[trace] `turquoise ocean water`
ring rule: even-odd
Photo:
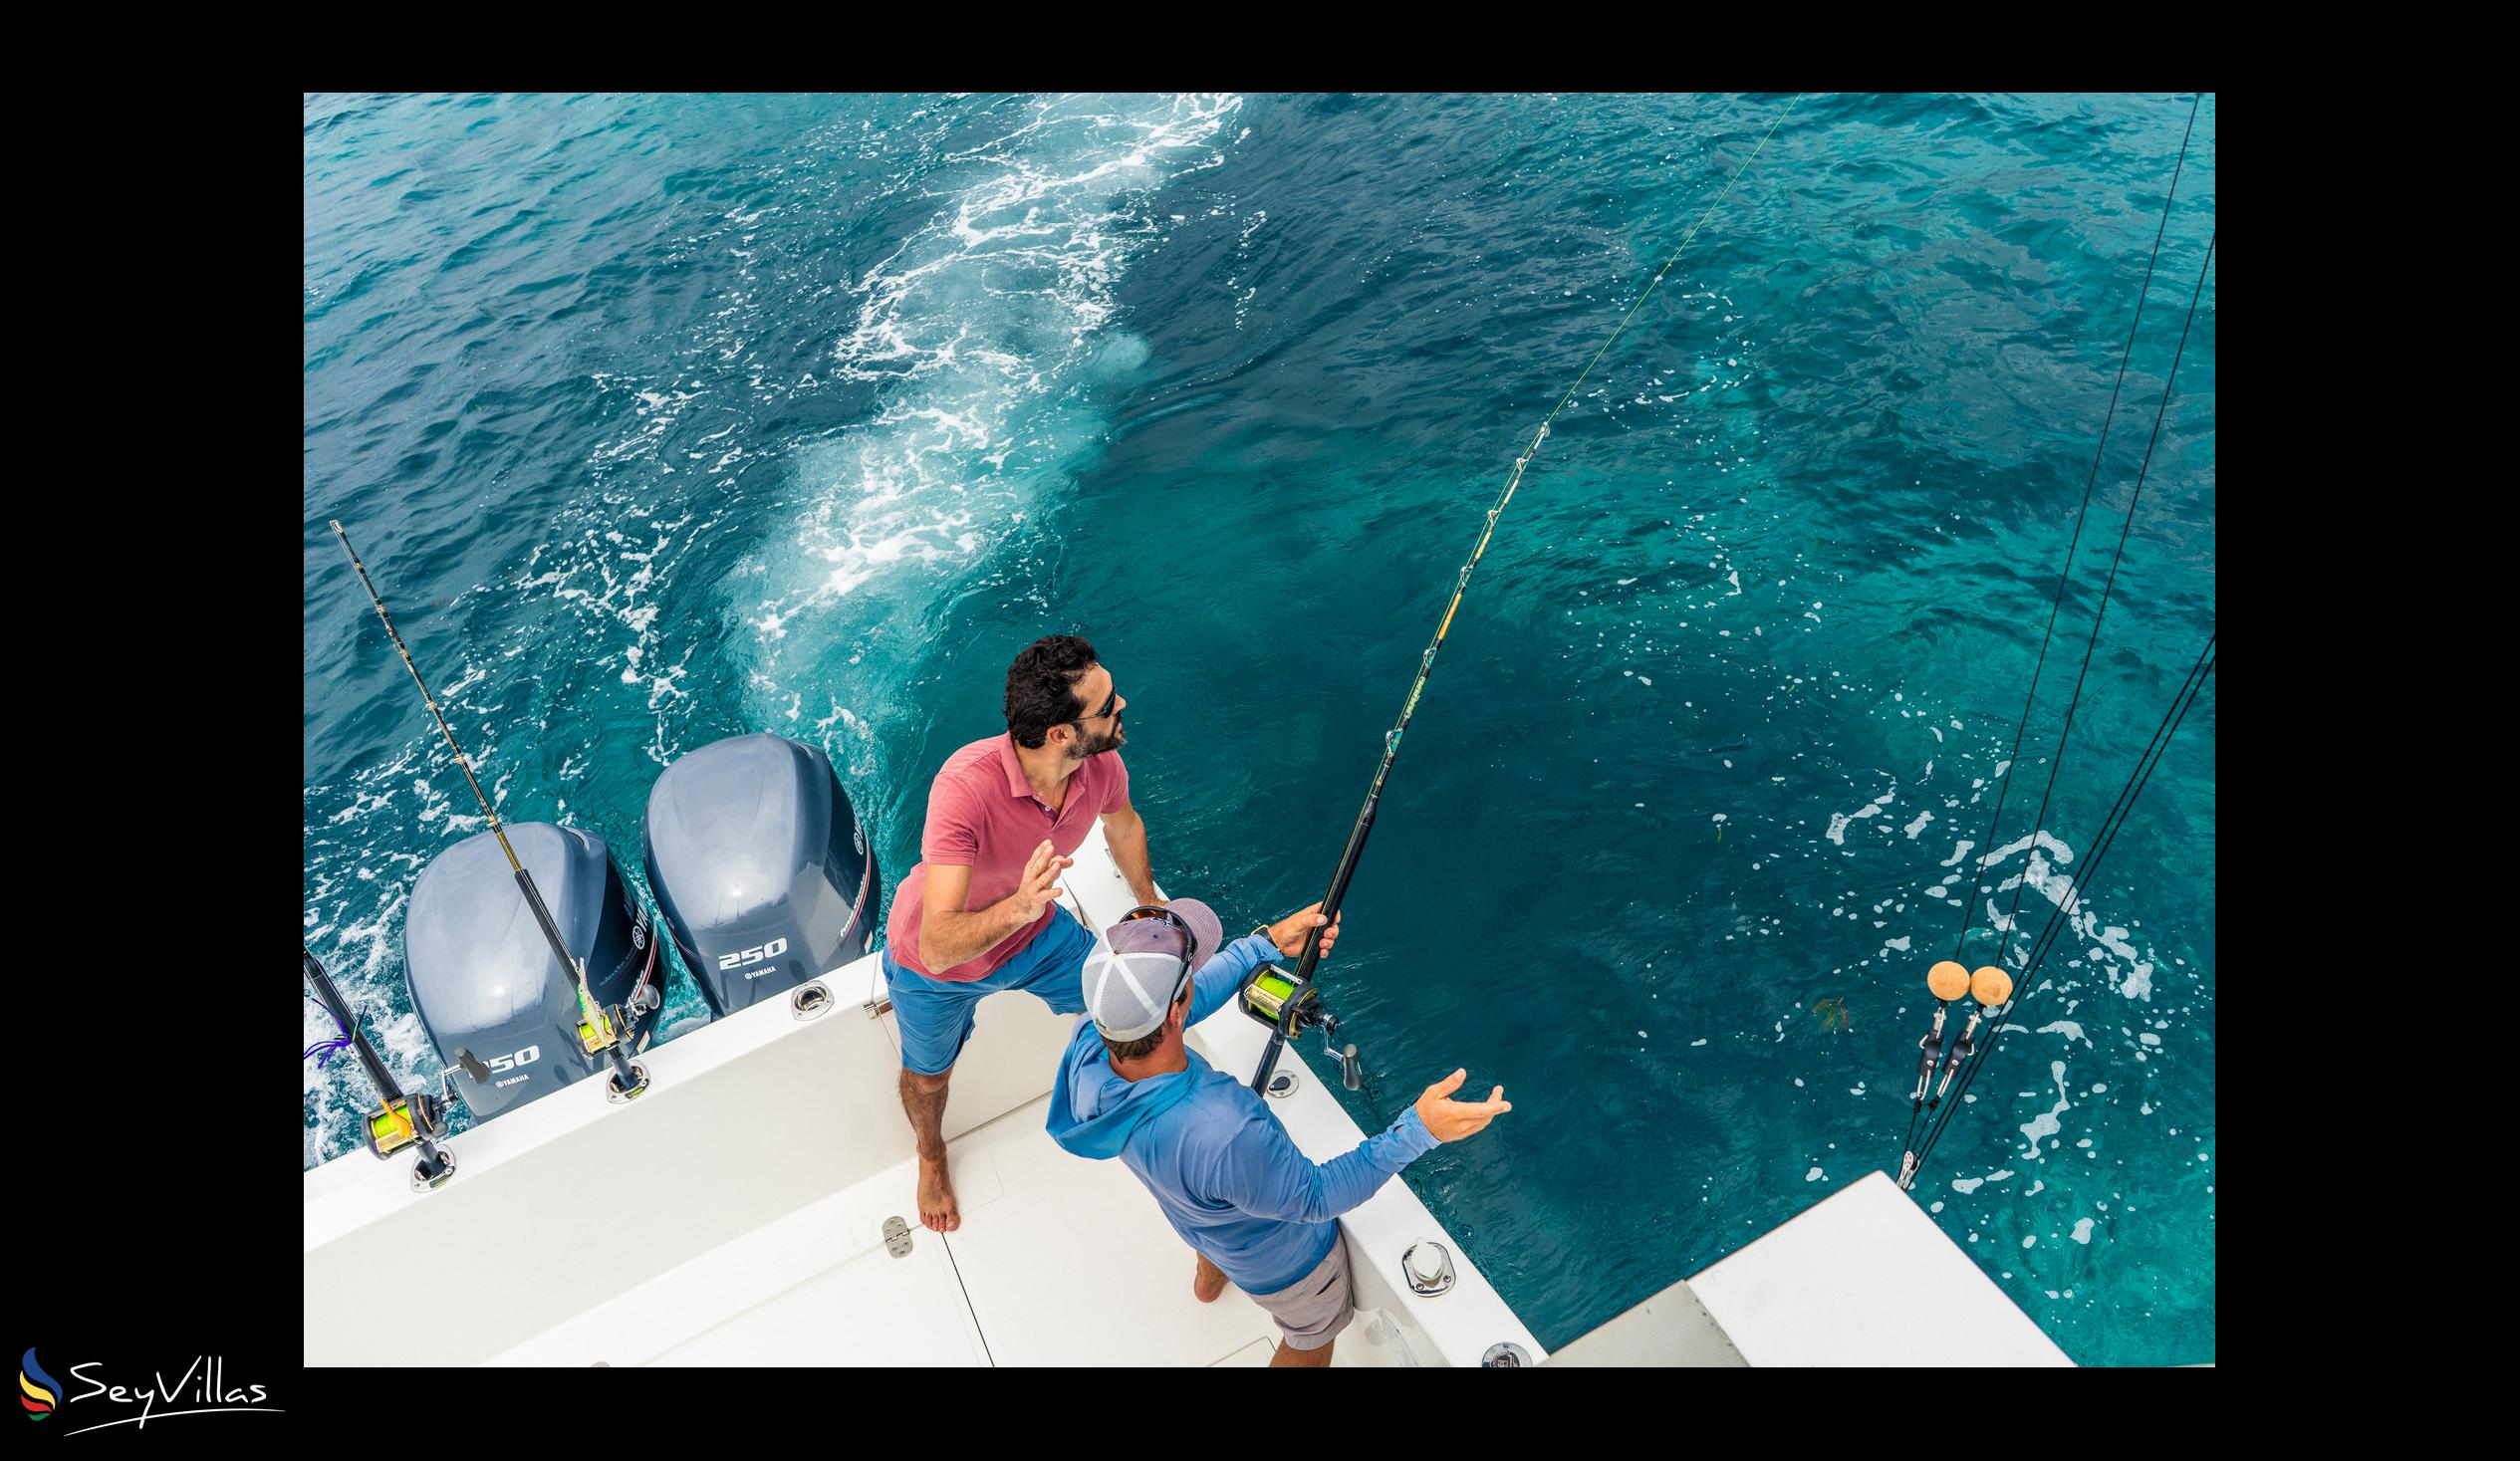
[[[951,748],[995,731],[1005,662],[1040,632],[1086,632],[1131,700],[1129,761],[1159,878],[1245,924],[1320,897],[1423,644],[1515,452],[1791,97],[311,98],[305,103],[304,929],[407,1081],[436,1075],[400,977],[400,920],[419,867],[481,820],[325,524],[344,518],[506,819],[559,819],[604,835],[636,880],[640,809],[666,761],[724,735],[769,728],[828,750],[894,880],[914,862],[928,777]],[[2051,750],[2214,217],[2216,101],[2205,99],[2021,764],[2006,761],[2184,125],[2188,97],[1806,97],[1557,423],[1472,585],[1395,769],[1325,992],[1364,1054],[1369,1090],[1342,1097],[1370,1129],[1455,1065],[1507,1088],[1515,1111],[1405,1173],[1545,1343],[1560,1344],[1899,1154],[1929,961],[1950,955],[1999,781],[2012,780],[1968,961],[1992,957],[1988,904],[2043,922],[2214,620],[2214,307],[2208,279],[2048,813],[2032,835]],[[1988,1274],[2082,1363],[2214,1358],[2214,710],[2207,687],[1914,1192]],[[342,1061],[306,1081],[305,1163],[352,1150],[363,1089]],[[664,1023],[686,1030],[703,1006],[677,972]]]

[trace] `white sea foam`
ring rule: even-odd
[[[2052,1061],[2051,1066],[2052,1079],[2056,1087],[2057,1102],[2049,1111],[2037,1115],[2019,1128],[2028,1141],[2027,1153],[2033,1160],[2044,1160],[2039,1144],[2044,1138],[2056,1134],[2061,1128],[2060,1116],[2073,1105],[2066,1090],[2065,1075],[2066,1067],[2064,1061]]]
[[[852,323],[832,347],[833,377],[874,387],[878,406],[871,418],[795,448],[794,533],[763,548],[730,587],[736,610],[754,629],[763,711],[783,710],[795,675],[821,672],[834,645],[864,636],[872,620],[924,606],[937,590],[921,586],[912,609],[866,599],[871,587],[900,575],[962,574],[1055,513],[1072,472],[1100,447],[1109,429],[1095,387],[1126,377],[1149,360],[1147,341],[1119,327],[1119,283],[1131,258],[1171,225],[1145,205],[1166,181],[1222,162],[1219,139],[1242,107],[1238,98],[1126,99],[1065,97],[1032,101],[1003,132],[948,155],[927,184],[942,198],[934,212],[848,288],[857,301]],[[1266,215],[1243,228],[1245,244]]]
[[[1053,511],[1069,474],[1108,433],[1094,398],[1149,360],[1148,343],[1119,327],[1119,285],[1129,261],[1169,227],[1144,204],[1167,180],[1221,163],[1237,98],[1063,98],[999,104],[964,115],[1011,119],[959,152],[929,151],[869,193],[863,168],[818,188],[807,137],[763,192],[678,244],[734,259],[717,307],[672,356],[695,364],[652,378],[595,371],[593,386],[610,414],[584,458],[593,489],[500,591],[555,604],[579,619],[583,663],[606,692],[644,694],[655,725],[645,752],[660,765],[679,753],[701,650],[723,624],[750,621],[757,649],[741,720],[804,734],[809,719],[853,788],[867,782],[880,744],[866,717],[889,708],[830,672],[867,640],[870,601],[915,621],[936,600],[930,584],[880,599],[873,591],[884,574],[969,571]],[[389,765],[309,790],[307,935],[363,1012],[388,1008],[393,998],[362,999],[357,985],[398,971],[399,913],[432,837],[461,838],[483,825],[434,734],[416,735]],[[934,200],[885,255],[844,286],[842,324],[827,359],[793,380],[764,376],[802,323],[830,311],[785,312],[800,281],[743,232],[782,210],[926,197]],[[479,650],[437,690],[469,753],[491,762],[500,729],[547,730],[565,712],[513,664],[548,620],[518,629],[515,643]],[[731,523],[758,524],[782,481],[789,524],[722,577],[716,616],[673,580],[677,564]],[[802,443],[754,431],[754,409],[845,381],[873,399],[864,420]],[[338,1062],[307,1084],[318,1103],[316,1152],[355,1142],[357,1081]],[[389,1063],[416,1085],[437,1066],[415,1023],[370,1018]],[[417,830],[417,853],[369,854],[359,824],[377,816]],[[528,695],[502,722],[468,699],[487,680],[492,700]],[[685,476],[732,479],[752,468],[741,493],[680,489]],[[525,808],[525,816],[569,818],[565,803]],[[771,479],[759,458],[774,457],[795,476]]]
[[[1893,779],[1890,789],[1864,807],[1850,814],[1832,813],[1830,824],[1824,835],[1831,843],[1843,847],[1845,830],[1855,821],[1876,817],[1893,801],[1897,785]]]

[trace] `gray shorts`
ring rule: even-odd
[[[1348,1252],[1343,1233],[1335,1241],[1330,1253],[1315,1269],[1288,1287],[1272,1294],[1247,1296],[1270,1314],[1283,1333],[1286,1344],[1295,1349],[1318,1349],[1330,1343],[1353,1320],[1355,1309]]]

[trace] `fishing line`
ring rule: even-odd
[[[1951,962],[1959,973],[1966,974],[1965,953],[1979,894],[1978,878],[1991,863],[1998,848],[2001,816],[2012,783],[2008,769],[2018,766],[2037,692],[2071,576],[2072,565],[2096,487],[2097,477],[2114,424],[2116,407],[2120,399],[2142,315],[2148,300],[2149,283],[2155,272],[2179,182],[2183,174],[2184,157],[2192,139],[2193,125],[2200,109],[2202,92],[2195,95],[2161,214],[2126,342],[2122,348],[2120,368],[2113,383],[2113,390],[2071,536],[2027,694],[2010,756],[2004,763],[2007,773],[1999,779],[1998,793],[1979,854],[1967,871],[1968,893],[1960,902],[1963,918],[1954,942]],[[1937,1095],[1928,1099],[1933,1069],[1941,1058],[1941,1034],[1950,999],[1938,991],[1932,1030],[1918,1043],[1925,1056],[1919,1070],[1919,1083],[1911,1097],[1910,1117],[1902,1140],[1901,1184],[1912,1180],[1916,1162],[1921,1161],[1916,1142],[1919,1125],[1929,1119],[1941,1097]],[[1961,1058],[1960,1052],[1972,1052],[1968,1042],[1976,1028],[1982,1008],[1971,1013],[1956,1060]],[[2036,856],[2036,829],[2043,824],[2046,806],[2043,798],[2040,823],[2034,823],[2031,855]],[[2062,759],[2062,743],[2056,758],[2051,760],[2050,787]],[[2002,949],[1993,967],[2002,969]],[[2095,643],[2099,627],[2096,617],[2092,638]],[[2132,522],[2134,504],[2128,509],[2128,523]],[[1942,966],[1936,965],[1935,978],[1943,974]],[[1950,1079],[1946,1071],[1942,1083],[1946,1088]],[[2114,585],[2115,565],[2113,560],[2112,581]],[[2088,668],[2089,647],[2084,664]],[[2069,724],[2073,709],[2067,711]]]
[[[2025,860],[2025,872],[2015,888],[1996,962],[1999,968],[2009,951],[2022,893],[2028,885],[2029,861],[2037,856],[2036,833],[2043,826],[2065,755],[2075,711],[2088,678],[2088,670],[2114,591],[2122,560],[2158,438],[2175,377],[2214,252],[2215,237],[2210,235],[2206,255],[2156,414],[2155,422],[2122,526],[2121,540],[2114,550],[2110,572],[2064,719],[2034,826],[2033,841]]]
[[[1967,1094],[1979,1071],[2000,1043],[2000,1036],[2021,1002],[2039,992],[2033,981],[2061,929],[2069,925],[2073,910],[2124,824],[2125,817],[2161,758],[2157,753],[2130,779],[2112,810],[2118,820],[2104,827],[2081,878],[2070,887],[2066,897],[2053,912],[2018,983],[2026,992],[2006,1005],[1998,1017],[1997,1040],[1982,1048],[1966,1069],[1948,1106],[1931,1125],[1909,1171],[1909,1179],[1922,1170],[1953,1115],[1966,1103]],[[2215,639],[2210,638],[2154,738],[2162,754],[2211,673],[2215,662]]]
[[[1286,1041],[1301,1028],[1322,1024],[1335,1040],[1336,1022],[1321,1006],[1311,980],[1319,959],[1321,933],[1335,921],[1374,822],[1381,796],[1404,734],[1476,566],[1491,542],[1497,522],[1555,422],[1701,228],[1723,202],[1803,97],[1797,94],[1682,239],[1542,423],[1514,463],[1495,503],[1486,512],[1483,530],[1470,556],[1458,572],[1455,588],[1425,650],[1394,725],[1386,733],[1386,748],[1320,909],[1325,921],[1308,932],[1297,967],[1291,972],[1266,964],[1245,987],[1242,1002],[1250,1017],[1272,1027],[1270,1041],[1250,1088],[1263,1093]],[[1358,1090],[1359,1069],[1352,1046],[1340,1054],[1349,1090]]]
[[[2166,196],[2127,341],[2121,352],[2121,363],[2066,556],[2014,743],[2007,766],[2018,764],[2037,690],[2071,575],[2071,567],[2092,498],[2142,314],[2162,244],[2201,98],[2201,91],[2193,102],[2167,198]],[[1982,871],[1989,864],[1997,847],[2001,813],[2011,782],[2008,773],[1999,783],[1997,800],[1976,868]],[[1970,876],[1971,895],[1963,901],[1963,920],[1954,945],[1953,960],[1966,962],[1963,956],[1977,901],[1975,875]]]
[[[328,1067],[332,1055],[352,1044],[350,1030],[331,1010],[311,995],[307,997],[337,1024],[338,1037],[310,1044],[302,1054],[302,1059],[316,1059],[319,1071]]]
[[[2102,821],[2100,832],[2093,839],[2080,876],[2069,884],[2069,901],[2079,901],[2081,888],[2089,884],[2132,804],[2166,746],[2167,738],[2175,732],[2205,675],[2211,672],[2217,639],[2211,633],[2137,761],[2136,766]],[[1907,1186],[1924,1161],[1951,1113],[1947,1111],[1932,1121],[1929,1132],[1921,1147],[1915,1139],[1920,1118],[1917,1107],[1911,1107],[1911,1117],[1903,1149],[1907,1154],[1902,1164],[1900,1186]],[[2031,984],[2070,909],[2062,903],[2052,913],[2027,958],[2019,983],[2034,994],[2038,991]],[[1918,1099],[1921,1103],[1925,1075],[1939,1055],[1940,1016],[1938,1011],[1935,1032],[1923,1044],[1930,1048],[1924,1068],[1920,1072]],[[1982,1060],[1970,1060],[1952,1110],[1963,1104]],[[1947,969],[1965,978],[1965,971],[1956,963],[1935,966],[1935,976]],[[1936,1095],[1932,1102],[1920,1104],[1926,1119],[1944,1097]],[[1946,1000],[1960,997],[1937,989],[1936,996]],[[2008,1018],[2015,1010],[2008,1004],[2002,1015]],[[1950,1077],[1946,1074],[1943,1084],[1947,1087]]]
[[[2139,473],[2116,550],[2073,694],[2070,699],[2032,837],[2032,845],[2005,921],[1995,967],[2001,970],[2017,927],[2021,895],[2029,883],[2037,852],[2036,832],[2043,825],[2070,736],[2073,718],[2088,677],[2088,669],[2111,599],[2133,523],[2174,387],[2175,378],[2210,270],[2219,230],[2209,236],[2208,244],[2156,411],[2155,421]],[[2104,837],[2112,842],[2134,797],[2167,748],[2167,735],[2174,732],[2210,670],[2215,640],[2210,635],[2196,665],[2181,688],[2185,699],[2173,698],[2171,715],[2165,715],[2166,731],[2157,731],[2145,750],[2152,756],[2148,764],[2140,757],[2138,771],[2111,810],[2117,821],[2105,826]],[[2013,997],[1994,1015],[1999,1021],[2008,1017],[2019,1003],[2019,987],[2028,985],[2039,961],[2043,960],[2058,925],[2057,915],[2052,915],[2036,950],[2036,956],[2024,969]],[[1902,1169],[1909,1182],[1920,1171],[1932,1147],[1961,1102],[1955,1101],[1950,1110],[1943,1111],[1928,1130],[1923,1147],[1914,1149],[1912,1160],[1903,1163]],[[2086,866],[2082,877],[2074,881],[2068,901],[2079,901],[2079,891],[2097,871],[2099,852],[2105,850],[2105,843]],[[1971,1080],[2000,1041],[1993,1041],[1976,1052],[1967,1069]],[[1964,1079],[1960,1093],[1965,1096],[1970,1081]],[[1911,1107],[1911,1132],[1916,1117]],[[2065,912],[2060,903],[2057,914]]]

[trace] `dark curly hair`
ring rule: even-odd
[[[1054,634],[1041,637],[1018,653],[1008,672],[1003,706],[1008,729],[1019,745],[1034,750],[1044,745],[1048,729],[1081,718],[1074,686],[1099,659],[1091,643],[1080,635]]]

